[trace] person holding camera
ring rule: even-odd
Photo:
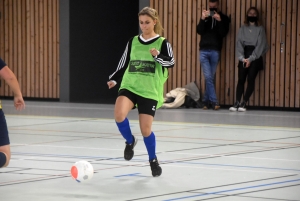
[[[210,103],[215,111],[220,108],[216,95],[214,83],[214,79],[216,71],[220,56],[220,53],[222,46],[223,39],[227,34],[229,30],[229,25],[230,21],[228,17],[224,14],[219,11],[218,12],[219,0],[209,0],[209,10],[202,10],[202,16],[198,25],[197,26],[197,34],[201,35],[200,48],[200,61],[204,76],[206,85],[204,98],[203,99],[203,109],[208,109]]]
[[[239,60],[238,67],[238,81],[236,89],[236,100],[233,106],[228,109],[231,111],[238,111],[242,112],[246,111],[246,105],[250,97],[254,90],[255,84],[255,79],[259,71],[263,69],[263,60],[262,56],[267,52],[268,46],[265,32],[264,28],[260,24],[259,17],[259,13],[256,7],[250,7],[246,14],[246,19],[244,23],[239,30],[236,43],[236,53]],[[247,77],[248,82],[247,87],[245,94],[244,93],[244,85]],[[241,103],[240,101],[243,94],[243,100]]]

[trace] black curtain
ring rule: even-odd
[[[109,91],[107,87],[108,76],[114,72],[125,49],[128,40],[139,33],[138,22],[139,0],[71,0],[70,3],[70,102],[97,103],[114,103],[117,96],[117,87]]]

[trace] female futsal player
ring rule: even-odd
[[[175,63],[171,46],[169,42],[164,38],[160,36],[163,29],[156,10],[149,7],[145,7],[140,11],[138,15],[140,27],[142,34],[134,37],[129,40],[116,70],[109,78],[108,87],[111,88],[115,86],[117,81],[122,80],[115,106],[115,110],[114,114],[116,123],[122,135],[126,141],[126,146],[124,152],[124,156],[125,160],[131,160],[134,154],[133,150],[136,144],[138,139],[132,135],[127,116],[130,110],[137,106],[139,114],[139,122],[141,131],[148,154],[153,177],[161,176],[162,170],[157,160],[156,151],[156,140],[151,128],[155,112],[163,103],[163,86],[168,77],[168,68],[173,67]]]

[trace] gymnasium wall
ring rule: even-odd
[[[58,13],[59,7],[59,0],[0,0],[0,56],[8,65],[16,75],[20,83],[22,92],[24,97],[41,98],[59,98],[59,17]],[[1,79],[0,96],[12,96],[12,92],[5,83]]]
[[[251,6],[256,6],[260,12],[262,19],[262,23],[266,30],[267,38],[270,49],[266,55],[265,60],[265,70],[260,72],[257,77],[255,91],[249,102],[250,106],[300,108],[300,0],[220,0],[220,8],[223,13],[231,16],[230,30],[227,36],[224,40],[220,62],[217,69],[216,76],[216,92],[221,105],[231,105],[235,100],[235,90],[238,78],[237,60],[235,54],[235,46],[236,36],[239,28],[244,22],[246,10]],[[202,9],[208,9],[208,0],[150,0],[150,5],[158,10],[165,30],[164,35],[172,44],[176,61],[174,69],[170,70],[170,76],[166,88],[168,90],[178,87],[181,87],[190,82],[196,81],[203,95],[205,87],[205,81],[201,69],[199,58],[199,42],[201,38],[196,32],[196,27],[200,20]]]
[[[107,77],[115,69],[124,50],[126,43],[130,37],[138,33],[138,27],[137,14],[139,10],[139,0],[92,0],[86,1],[74,0],[0,0],[0,57],[4,59],[17,76],[20,82],[22,91],[25,97],[43,99],[59,99],[66,96],[62,101],[82,102],[113,103],[117,90],[108,90],[106,86]],[[300,44],[300,0],[220,0],[220,7],[223,13],[231,16],[230,32],[224,40],[221,58],[216,75],[216,91],[221,105],[231,105],[234,101],[237,78],[237,60],[235,56],[235,42],[237,33],[244,20],[246,10],[251,6],[257,6],[262,17],[262,23],[265,28],[270,49],[265,57],[265,70],[260,72],[257,78],[255,91],[250,100],[251,106],[294,108],[300,108]],[[203,94],[205,86],[205,81],[200,67],[198,45],[201,37],[196,33],[196,26],[199,21],[202,9],[208,8],[208,0],[150,0],[150,5],[158,10],[165,30],[164,35],[172,44],[176,61],[174,69],[170,70],[170,76],[164,89],[168,91],[176,87],[181,87],[190,82],[195,81]],[[9,97],[13,94],[1,79],[0,97]],[[60,22],[64,22],[69,32],[61,35]],[[64,2],[69,1],[68,5],[63,7],[66,11],[60,10],[60,5]],[[65,14],[63,20],[60,15]],[[61,71],[63,76],[59,76]]]

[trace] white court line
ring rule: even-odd
[[[229,171],[227,170],[234,171],[245,172],[264,173],[283,174],[283,175],[296,174],[293,172],[288,172],[290,173],[282,172],[264,171],[247,170],[243,169],[242,171],[239,167],[239,169],[225,168],[221,168],[203,167],[197,166],[179,165],[167,164],[161,163],[161,166],[166,166],[180,168],[186,168],[201,169],[214,170]],[[38,156],[30,157],[26,156],[26,158],[14,159],[12,157],[11,161],[25,160],[32,159],[47,158],[44,156]],[[129,166],[139,167],[143,167],[146,165],[148,165],[148,162],[144,163],[146,162],[131,161],[134,162],[130,165]],[[116,160],[109,160],[112,162],[120,162],[123,164],[111,164],[114,165],[119,165],[126,164],[126,161]],[[88,160],[92,163],[93,162],[99,162],[96,160]],[[245,168],[253,169],[254,168],[250,166],[248,167],[242,167]],[[62,159],[61,157],[60,157],[53,157],[51,158]],[[194,164],[197,165],[203,165],[201,164]],[[160,161],[163,162],[165,161]],[[287,170],[282,170],[285,171]]]
[[[242,128],[240,129],[246,128],[250,130],[253,129],[261,129],[266,130],[266,129],[274,131],[283,131],[281,130],[290,131],[300,131],[300,128],[290,127],[286,127],[266,126],[260,126],[244,125],[224,124],[215,124],[203,123],[183,122],[175,122],[159,121],[155,120],[153,123],[153,126],[158,125],[166,125],[166,126],[170,125],[175,126],[173,125],[179,126],[183,126],[200,127],[200,126],[208,128],[210,127],[217,128]],[[40,119],[41,117],[47,119],[61,119],[65,120],[69,118],[69,119],[84,120],[99,121],[104,123],[108,123],[104,121],[109,121],[109,123],[111,123],[115,121],[114,119],[100,118],[91,118],[69,117],[49,116],[42,116],[22,115],[9,115],[8,113],[7,117],[16,117],[20,118],[21,117],[35,119],[35,118]],[[139,124],[139,120],[130,120],[130,124]],[[74,122],[69,122],[72,123]]]
[[[248,157],[230,156],[226,156],[218,154],[212,154],[208,153],[202,154],[184,153],[165,152],[161,151],[163,152],[157,152],[157,154],[161,154],[178,155],[184,155],[203,156],[209,156],[207,157],[216,156],[220,157],[237,158],[253,159],[264,160],[268,160],[283,161],[296,162],[300,162],[300,160],[296,160],[280,159],[268,158],[252,157]],[[100,150],[117,151],[122,151],[125,149],[114,149],[102,148],[84,147],[63,146],[45,145],[39,145],[21,144],[11,144],[14,145],[32,146],[45,147],[53,147],[60,148],[77,149],[81,149],[96,150]],[[134,151],[144,153],[148,152],[147,151],[134,149]]]
[[[24,146],[45,147],[52,147],[61,148],[76,149],[82,149],[97,150],[102,150],[117,151],[124,151],[124,147],[123,149],[115,149],[101,148],[85,147],[80,147],[66,146],[62,146],[46,145],[39,145],[23,144],[10,144],[13,145],[20,145]],[[148,152],[146,151],[134,149],[134,151],[141,152]]]
[[[82,107],[66,106],[54,106],[44,105],[46,106],[38,105],[26,105],[26,108],[30,107],[39,108],[48,108],[65,109],[79,109],[96,110],[114,110],[113,106],[112,108],[104,107],[84,107],[80,106]],[[5,107],[9,107],[9,106],[13,107],[14,106],[9,104],[5,105]],[[1,105],[4,106],[4,104]]]
[[[300,160],[296,160],[280,159],[268,158],[252,157],[247,157],[231,156],[227,156],[215,154],[206,153],[204,154],[199,154],[187,153],[183,153],[161,152],[163,154],[183,155],[187,155],[204,156],[215,156],[231,158],[239,158],[250,159],[267,160],[283,161],[296,162],[300,162]],[[158,153],[160,153],[159,151]]]
[[[244,172],[248,172],[261,173],[267,173],[280,174],[287,175],[291,174],[295,174],[294,172],[290,173],[277,172],[265,171],[261,171],[245,170],[236,169],[226,168],[210,168],[202,167],[188,166],[182,165],[184,166],[178,165],[162,164],[160,165],[165,166],[181,168],[190,168],[199,169],[216,170],[220,170],[224,171],[228,170]]]
[[[46,105],[48,106],[34,105],[28,105],[25,107],[46,108],[67,109],[75,109],[94,110],[109,110],[113,111],[114,110],[113,106],[112,108],[102,107],[85,107],[63,106],[52,106]],[[300,118],[300,114],[298,117],[297,115],[293,116],[275,115],[254,114],[251,114],[247,113],[247,116],[264,117],[271,117],[290,118]],[[216,115],[214,114],[222,115],[226,115],[231,114],[233,113],[225,112],[217,112],[217,111],[213,113],[209,112],[205,112],[201,111],[201,112],[194,111],[190,111],[184,110],[183,112],[189,114],[203,114]],[[177,113],[182,111],[178,110],[175,110],[161,109],[157,111],[162,111],[162,110],[167,113]],[[9,107],[9,106],[13,107],[13,106],[9,104],[4,107]],[[4,105],[3,103],[2,105]],[[239,114],[238,112],[237,114]]]

